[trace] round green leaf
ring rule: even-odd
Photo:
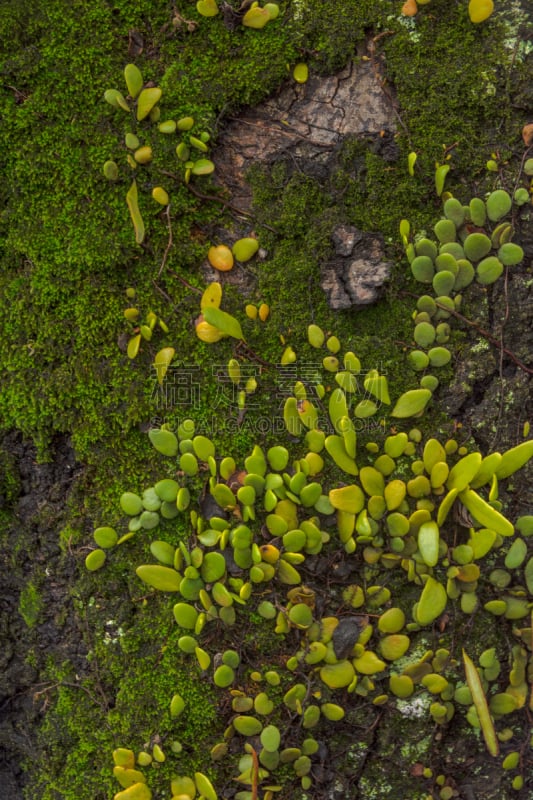
[[[129,516],[135,516],[141,513],[144,507],[141,498],[136,494],[129,492],[122,493],[120,500],[120,505],[125,514]]]
[[[261,745],[269,752],[273,752],[279,749],[281,738],[280,730],[275,725],[267,725],[262,731],[260,735]]]
[[[118,539],[116,531],[110,527],[100,527],[95,530],[93,535],[96,543],[100,548],[108,549],[113,547],[117,543]]]
[[[221,688],[226,688],[232,684],[235,677],[234,671],[229,665],[222,664],[215,670],[213,678],[215,685]]]
[[[309,75],[308,66],[304,63],[298,63],[294,68],[293,72],[293,76],[296,82],[302,84],[307,82]]]
[[[232,249],[233,254],[236,259],[237,260],[244,263],[251,259],[259,249],[259,243],[257,239],[250,237],[245,237],[238,240],[233,244]]]
[[[510,195],[504,190],[498,189],[490,194],[486,202],[487,215],[492,222],[495,222],[499,220],[511,210],[512,202]]]
[[[204,557],[200,570],[201,578],[207,583],[212,583],[222,578],[226,571],[226,562],[224,556],[219,552],[209,552]]]
[[[240,715],[235,717],[232,723],[236,731],[240,734],[246,736],[254,736],[262,733],[263,725],[257,718],[246,715]]]
[[[178,492],[180,488],[179,484],[174,479],[164,479],[155,484],[154,489],[160,499],[167,502],[172,503],[176,501]]]
[[[91,571],[95,571],[101,568],[104,564],[106,560],[106,554],[103,550],[99,549],[95,549],[88,554],[85,560],[85,566],[87,570]]]

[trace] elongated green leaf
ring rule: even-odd
[[[480,468],[482,461],[481,453],[475,452],[467,455],[460,459],[450,471],[445,487],[449,490],[456,488],[461,491],[467,487]]]
[[[474,491],[470,489],[466,489],[459,493],[460,500],[474,518],[479,523],[484,527],[491,529],[503,536],[512,536],[514,532],[514,525],[508,520]]]
[[[175,592],[179,591],[179,588],[182,577],[177,571],[169,567],[151,564],[149,565],[142,565],[136,568],[137,576],[145,583],[152,587],[161,591]]]
[[[445,179],[450,169],[450,165],[448,164],[437,166],[435,173],[435,186],[436,192],[439,198],[443,191]]]
[[[194,776],[196,785],[198,790],[205,799],[206,800],[217,800],[217,795],[213,786],[210,780],[203,774],[199,772],[195,772]]]
[[[525,567],[524,571],[524,575],[529,594],[533,595],[533,556],[528,561]]]
[[[399,397],[390,415],[397,418],[407,418],[419,414],[424,410],[432,395],[431,390],[422,388],[407,391]]]
[[[467,683],[471,693],[487,748],[490,754],[496,758],[499,754],[499,746],[486,698],[477,669],[471,659],[464,650],[462,651]]]
[[[347,417],[348,413],[346,397],[342,389],[338,388],[339,389],[334,389],[330,396],[329,403],[329,414],[331,422],[336,433],[341,433],[338,426],[340,418]]]
[[[205,321],[217,328],[227,335],[240,340],[244,340],[244,338],[240,324],[236,318],[219,308],[211,307],[206,307],[203,311]]]
[[[445,495],[440,505],[438,510],[437,523],[439,527],[442,526],[459,492],[458,489],[452,489]]]
[[[126,195],[126,200],[131,217],[135,232],[135,238],[137,243],[140,244],[144,241],[145,230],[144,223],[138,205],[138,193],[136,181],[134,179]]]
[[[129,94],[134,99],[138,96],[142,89],[144,82],[139,68],[134,64],[128,63],[124,70],[124,75]]]
[[[156,87],[150,87],[141,91],[138,97],[137,106],[137,120],[140,121],[147,117],[150,112],[159,100],[161,98],[162,92],[160,88]]]
[[[496,469],[495,473],[498,479],[503,479],[508,477],[525,465],[533,456],[533,439],[521,443],[515,447],[508,450],[503,454],[500,462]]]
[[[298,404],[296,398],[290,396],[286,401],[284,407],[284,419],[287,430],[292,436],[296,436],[300,435],[303,429],[303,425],[298,412]]]
[[[354,459],[348,455],[345,447],[343,437],[336,435],[329,435],[325,441],[325,448],[336,464],[345,472],[350,475],[358,475],[358,468]]]
[[[127,348],[127,354],[130,359],[132,359],[136,357],[139,351],[141,340],[141,334],[139,333],[134,336],[129,340]]]
[[[502,456],[499,452],[494,452],[484,458],[481,463],[480,468],[470,483],[471,488],[476,489],[485,484],[490,482],[498,467],[501,464]]]
[[[165,347],[157,353],[154,359],[154,364],[156,371],[158,382],[161,386],[169,366],[175,354],[175,349],[171,347]]]
[[[439,526],[432,520],[423,523],[420,527],[417,538],[418,548],[423,559],[426,565],[432,567],[437,564],[439,555]]]

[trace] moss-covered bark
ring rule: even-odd
[[[531,58],[524,36],[526,5],[500,10],[482,26],[471,25],[464,2],[433,0],[414,18],[401,17],[398,2],[313,0],[280,1],[280,17],[260,31],[225,26],[223,16],[203,18],[192,3],[35,1],[4,4],[0,11],[1,72],[0,355],[0,432],[6,437],[0,454],[1,572],[10,578],[4,628],[16,668],[8,672],[4,690],[10,716],[1,738],[11,761],[24,758],[24,777],[17,786],[10,772],[12,796],[50,800],[111,797],[119,789],[111,774],[114,747],[149,750],[160,743],[168,758],[146,772],[155,797],[167,796],[172,774],[208,772],[222,797],[233,797],[240,741],[229,742],[231,760],[212,762],[209,753],[232,719],[231,700],[178,648],[172,596],[152,592],[135,577],[134,567],[151,559],[149,532],[112,551],[103,570],[88,574],[83,565],[99,524],[122,525],[117,501],[124,490],[139,492],[162,477],[177,477],[177,463],[159,459],[144,433],[155,420],[177,424],[190,415],[216,441],[217,455],[232,455],[240,465],[255,445],[285,444],[296,459],[308,449],[287,435],[281,417],[288,384],[276,366],[287,343],[294,347],[300,365],[321,371],[321,359],[307,341],[306,326],[313,321],[357,354],[366,370],[379,365],[396,397],[417,383],[404,358],[412,343],[412,294],[421,292],[410,274],[398,233],[399,220],[407,218],[416,234],[431,233],[443,205],[434,188],[435,163],[450,164],[445,188],[464,202],[500,186],[514,191],[525,155],[520,129],[527,120]],[[347,139],[329,155],[326,169],[319,176],[291,155],[254,168],[248,176],[254,199],[251,217],[239,216],[215,180],[193,181],[194,193],[179,179],[174,140],[162,141],[148,122],[140,128],[157,153],[151,166],[137,169],[141,210],[149,233],[142,247],[136,246],[125,199],[131,176],[125,166],[114,184],[101,174],[105,160],[125,158],[125,118],[103,101],[105,88],[123,88],[123,65],[134,60],[146,78],[163,88],[163,118],[193,116],[214,147],[227,119],[277,91],[298,61],[306,61],[315,76],[342,70],[366,40],[366,54],[397,113],[392,157],[373,135]],[[346,719],[312,729],[320,747],[312,762],[313,786],[306,790],[288,764],[280,770],[281,798],[346,796],[378,800],[456,796],[527,798],[531,757],[525,708],[510,715],[499,762],[490,760],[460,705],[447,725],[436,725],[428,711],[428,693],[421,690],[403,706],[387,694],[386,679],[375,688],[361,680],[357,693],[340,692]],[[474,327],[458,323],[451,341],[455,362],[440,374],[443,386],[457,374],[466,399],[455,407],[443,388],[424,419],[397,423],[384,410],[379,424],[360,432],[361,458],[372,458],[363,445],[416,425],[428,436],[507,448],[521,441],[530,365],[514,385],[517,363],[497,354],[489,377],[476,363],[485,340]],[[319,285],[321,264],[331,254],[331,232],[340,221],[382,234],[394,275],[380,304],[361,311],[331,312]],[[246,290],[225,285],[223,307],[244,322],[246,346],[228,338],[210,347],[193,334],[204,282],[200,269],[209,245],[223,229],[240,230],[245,219],[267,252],[245,268]],[[251,671],[282,671],[282,688],[271,690],[287,745],[302,742],[300,719],[283,706],[282,695],[294,679],[283,667],[303,643],[301,631],[276,637],[258,613],[243,606],[236,626],[207,628],[202,646],[215,656],[230,647],[241,653],[238,691],[257,693]],[[517,629],[527,627],[526,619],[496,621],[482,610],[465,616],[456,600],[427,632],[410,631],[417,657],[446,648],[452,655],[442,674],[457,687],[463,681],[459,648],[465,644],[475,658],[494,645],[503,668],[490,691],[504,692],[516,661]],[[346,584],[391,586],[393,602],[410,610],[421,588],[360,549],[352,561],[331,542],[306,575],[322,610],[352,614],[341,595]],[[176,348],[176,361],[194,372],[195,402],[155,403],[152,359],[163,345]],[[530,288],[527,259],[510,290],[482,289],[461,311],[476,322],[485,303],[488,326],[509,303],[510,297],[519,303]],[[129,286],[143,315],[152,310],[167,323],[132,361],[123,351],[133,327],[123,318]],[[259,382],[242,418],[227,380],[226,364],[234,356]],[[532,513],[526,484],[515,478],[501,497],[512,518]],[[490,571],[505,566],[507,545],[486,560],[478,589],[483,602],[500,595]],[[196,533],[186,517],[157,533],[174,544]],[[149,191],[166,180],[172,188],[169,214],[155,207]],[[469,398],[480,395],[487,408],[489,434],[471,414]],[[244,317],[247,302],[271,306],[266,324]],[[206,499],[207,471],[189,481],[194,503]],[[496,411],[483,381],[498,380],[507,389]],[[188,711],[176,721],[169,717],[170,698],[179,689]],[[352,481],[329,463],[321,480],[329,486]],[[512,584],[515,596],[529,598],[523,572],[516,572]],[[501,770],[503,755],[520,750],[519,769]],[[518,231],[528,225],[529,204],[514,213]],[[399,478],[411,476],[407,458],[398,462]],[[418,154],[413,176],[406,169],[409,152]],[[466,533],[450,528],[450,549]],[[516,425],[499,425],[504,414],[517,415]],[[510,788],[519,772],[525,776],[524,788]],[[275,597],[278,606],[286,605],[286,586]],[[320,701],[336,699],[323,685]],[[497,162],[497,173],[485,169],[489,157]],[[35,442],[35,453],[13,430]],[[377,618],[384,608],[364,608]],[[25,739],[12,736],[20,723]]]

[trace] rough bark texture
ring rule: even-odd
[[[249,210],[252,200],[251,191],[245,180],[247,170],[252,164],[272,162],[283,156],[315,162],[318,166],[327,162],[330,153],[348,136],[366,135],[395,130],[395,116],[390,97],[384,91],[372,61],[360,61],[350,64],[337,75],[322,78],[313,76],[303,85],[288,84],[279,94],[229,122],[219,139],[217,151],[214,157],[218,179],[230,192],[233,205]]]

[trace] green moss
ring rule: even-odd
[[[509,134],[507,127],[510,109],[502,100],[502,69],[506,66],[507,55],[503,47],[504,24],[493,19],[490,26],[473,26],[468,19],[467,5],[454,6],[441,2],[432,4],[430,13],[421,13],[413,20],[404,20],[395,29],[394,36],[384,38],[388,74],[394,83],[399,103],[402,139],[406,133],[410,148],[418,153],[417,165],[429,177],[432,173],[435,160],[441,163],[445,148],[451,147],[451,179],[484,172],[485,154],[495,147],[495,136],[499,137],[503,146]],[[430,88],[423,76],[431,76]]]
[[[35,778],[35,789],[44,800],[52,800],[59,796],[67,797],[88,791],[96,796],[103,791],[110,794],[114,787],[108,763],[109,749],[115,745],[109,730],[101,725],[101,708],[102,698],[94,686],[79,685],[67,664],[60,668],[54,667],[50,673],[55,679],[55,687],[47,690],[48,698],[54,700],[54,708],[46,718],[42,731],[39,771]],[[34,765],[33,759],[27,767],[30,771]]]
[[[364,40],[366,30],[372,27],[379,18],[379,9],[375,3],[349,0],[340,4],[332,4],[326,0],[298,0],[292,4],[291,17],[296,39],[310,60],[312,68],[323,74],[330,74],[343,68],[350,59],[355,55],[357,46]]]
[[[152,0],[77,2],[5,3],[0,12],[0,42],[3,49],[0,146],[3,152],[0,219],[1,429],[18,428],[38,444],[40,459],[47,457],[54,432],[68,433],[85,469],[70,500],[58,534],[63,553],[82,563],[93,528],[102,523],[124,527],[117,501],[124,490],[140,491],[160,477],[177,475],[174,459],[160,460],[143,433],[149,425],[195,417],[199,431],[216,437],[217,455],[233,455],[240,464],[256,443],[266,446],[286,440],[281,411],[295,378],[279,372],[279,359],[287,343],[297,352],[297,368],[314,370],[309,383],[322,378],[321,357],[306,341],[306,325],[314,320],[360,357],[364,369],[378,368],[386,375],[394,398],[413,386],[414,375],[404,364],[412,338],[411,303],[400,292],[416,291],[398,237],[399,219],[409,218],[415,231],[429,230],[442,209],[434,189],[434,165],[451,155],[447,187],[462,199],[476,183],[479,195],[488,186],[484,163],[493,148],[512,163],[522,113],[512,109],[503,86],[508,67],[501,46],[503,30],[497,21],[474,28],[467,20],[466,7],[435,0],[413,20],[401,19],[394,2],[309,0],[280,4],[282,16],[263,31],[227,30],[222,17],[202,19],[190,2],[177,2],[177,11],[198,24],[193,33],[173,18],[173,10]],[[213,230],[234,221],[219,204],[202,202],[171,176],[173,246],[167,254],[167,270],[158,275],[169,240],[166,220],[148,199],[152,185],[164,170],[176,173],[172,139],[163,142],[140,180],[140,202],[148,233],[145,248],[136,248],[124,199],[130,178],[127,169],[113,186],[101,176],[105,159],[124,156],[122,139],[131,122],[102,102],[104,88],[122,85],[123,65],[134,58],[145,76],[163,87],[163,113],[171,118],[191,114],[215,142],[225,119],[280,88],[296,61],[308,61],[312,76],[344,68],[370,29],[379,36],[367,50],[388,91],[397,98],[398,135],[347,139],[332,156],[323,181],[288,159],[251,173],[256,227],[268,258],[246,267],[255,282],[250,300],[270,303],[268,322],[244,320],[242,297],[236,289],[225,288],[223,307],[243,322],[249,352],[228,339],[211,348],[195,339],[193,327],[203,281],[198,269]],[[140,535],[110,553],[105,569],[93,576],[82,571],[71,596],[89,651],[87,673],[80,679],[65,665],[49,665],[45,677],[52,709],[41,727],[39,755],[28,768],[28,796],[47,799],[109,796],[118,789],[111,777],[111,752],[117,745],[139,750],[161,739],[168,761],[149,775],[154,791],[164,794],[171,773],[205,769],[207,749],[222,735],[228,710],[195,664],[178,650],[171,600],[149,590],[134,577],[133,565],[151,560],[148,536]],[[384,236],[387,257],[395,264],[385,299],[362,311],[331,312],[320,286],[321,267],[332,255],[331,232],[341,220]],[[408,763],[427,747],[400,722],[354,752],[353,743],[326,731],[329,744],[352,753],[343,766],[366,798],[415,797]],[[276,670],[292,651],[293,635],[282,638],[280,652],[272,653],[272,633],[262,619],[244,612],[233,630],[216,631],[217,646],[244,646],[255,669],[271,663]],[[176,345],[179,366],[198,370],[199,402],[157,404],[150,364],[158,348]],[[126,286],[135,286],[143,313],[151,308],[169,323],[169,336],[160,334],[131,362],[119,347],[119,339],[132,331],[123,317]],[[230,356],[256,369],[259,387],[242,420],[221,379]],[[405,585],[404,572],[361,565],[363,582],[385,582],[409,609],[420,594],[418,585]],[[9,507],[17,498],[20,483],[12,459],[0,450],[0,488]],[[19,610],[29,628],[40,620],[41,600],[35,579],[22,591]],[[451,435],[453,424],[435,405],[423,420],[424,429]],[[391,422],[385,414],[360,435],[360,445],[389,433]],[[174,542],[190,533],[186,519],[161,527],[161,538]],[[353,720],[359,731],[368,725],[367,700],[354,697]],[[169,716],[170,697],[177,691],[186,699],[186,714],[173,722]],[[489,633],[480,613],[470,628],[475,642],[484,642]],[[286,797],[304,796],[286,767]],[[181,740],[186,751],[179,760],[169,756],[169,742]],[[206,492],[205,472],[190,484],[195,498]],[[323,554],[334,577],[337,557],[332,543]],[[419,154],[414,177],[407,173],[407,153]],[[324,483],[346,478],[328,466]],[[220,767],[225,779],[235,778],[234,763]],[[142,40],[142,52],[134,57],[127,44]],[[304,455],[304,444],[291,442],[291,454]],[[409,462],[399,462],[399,476],[409,476]],[[216,181],[201,184],[207,193],[217,193]],[[389,771],[399,751],[403,769]],[[343,606],[333,580],[327,590]],[[146,142],[155,133],[145,124]],[[408,430],[412,420],[393,427]],[[452,368],[440,373],[446,383]]]
[[[23,618],[28,628],[33,628],[39,620],[43,609],[43,600],[39,590],[35,583],[30,580],[26,584],[21,592],[19,599],[19,612]]]

